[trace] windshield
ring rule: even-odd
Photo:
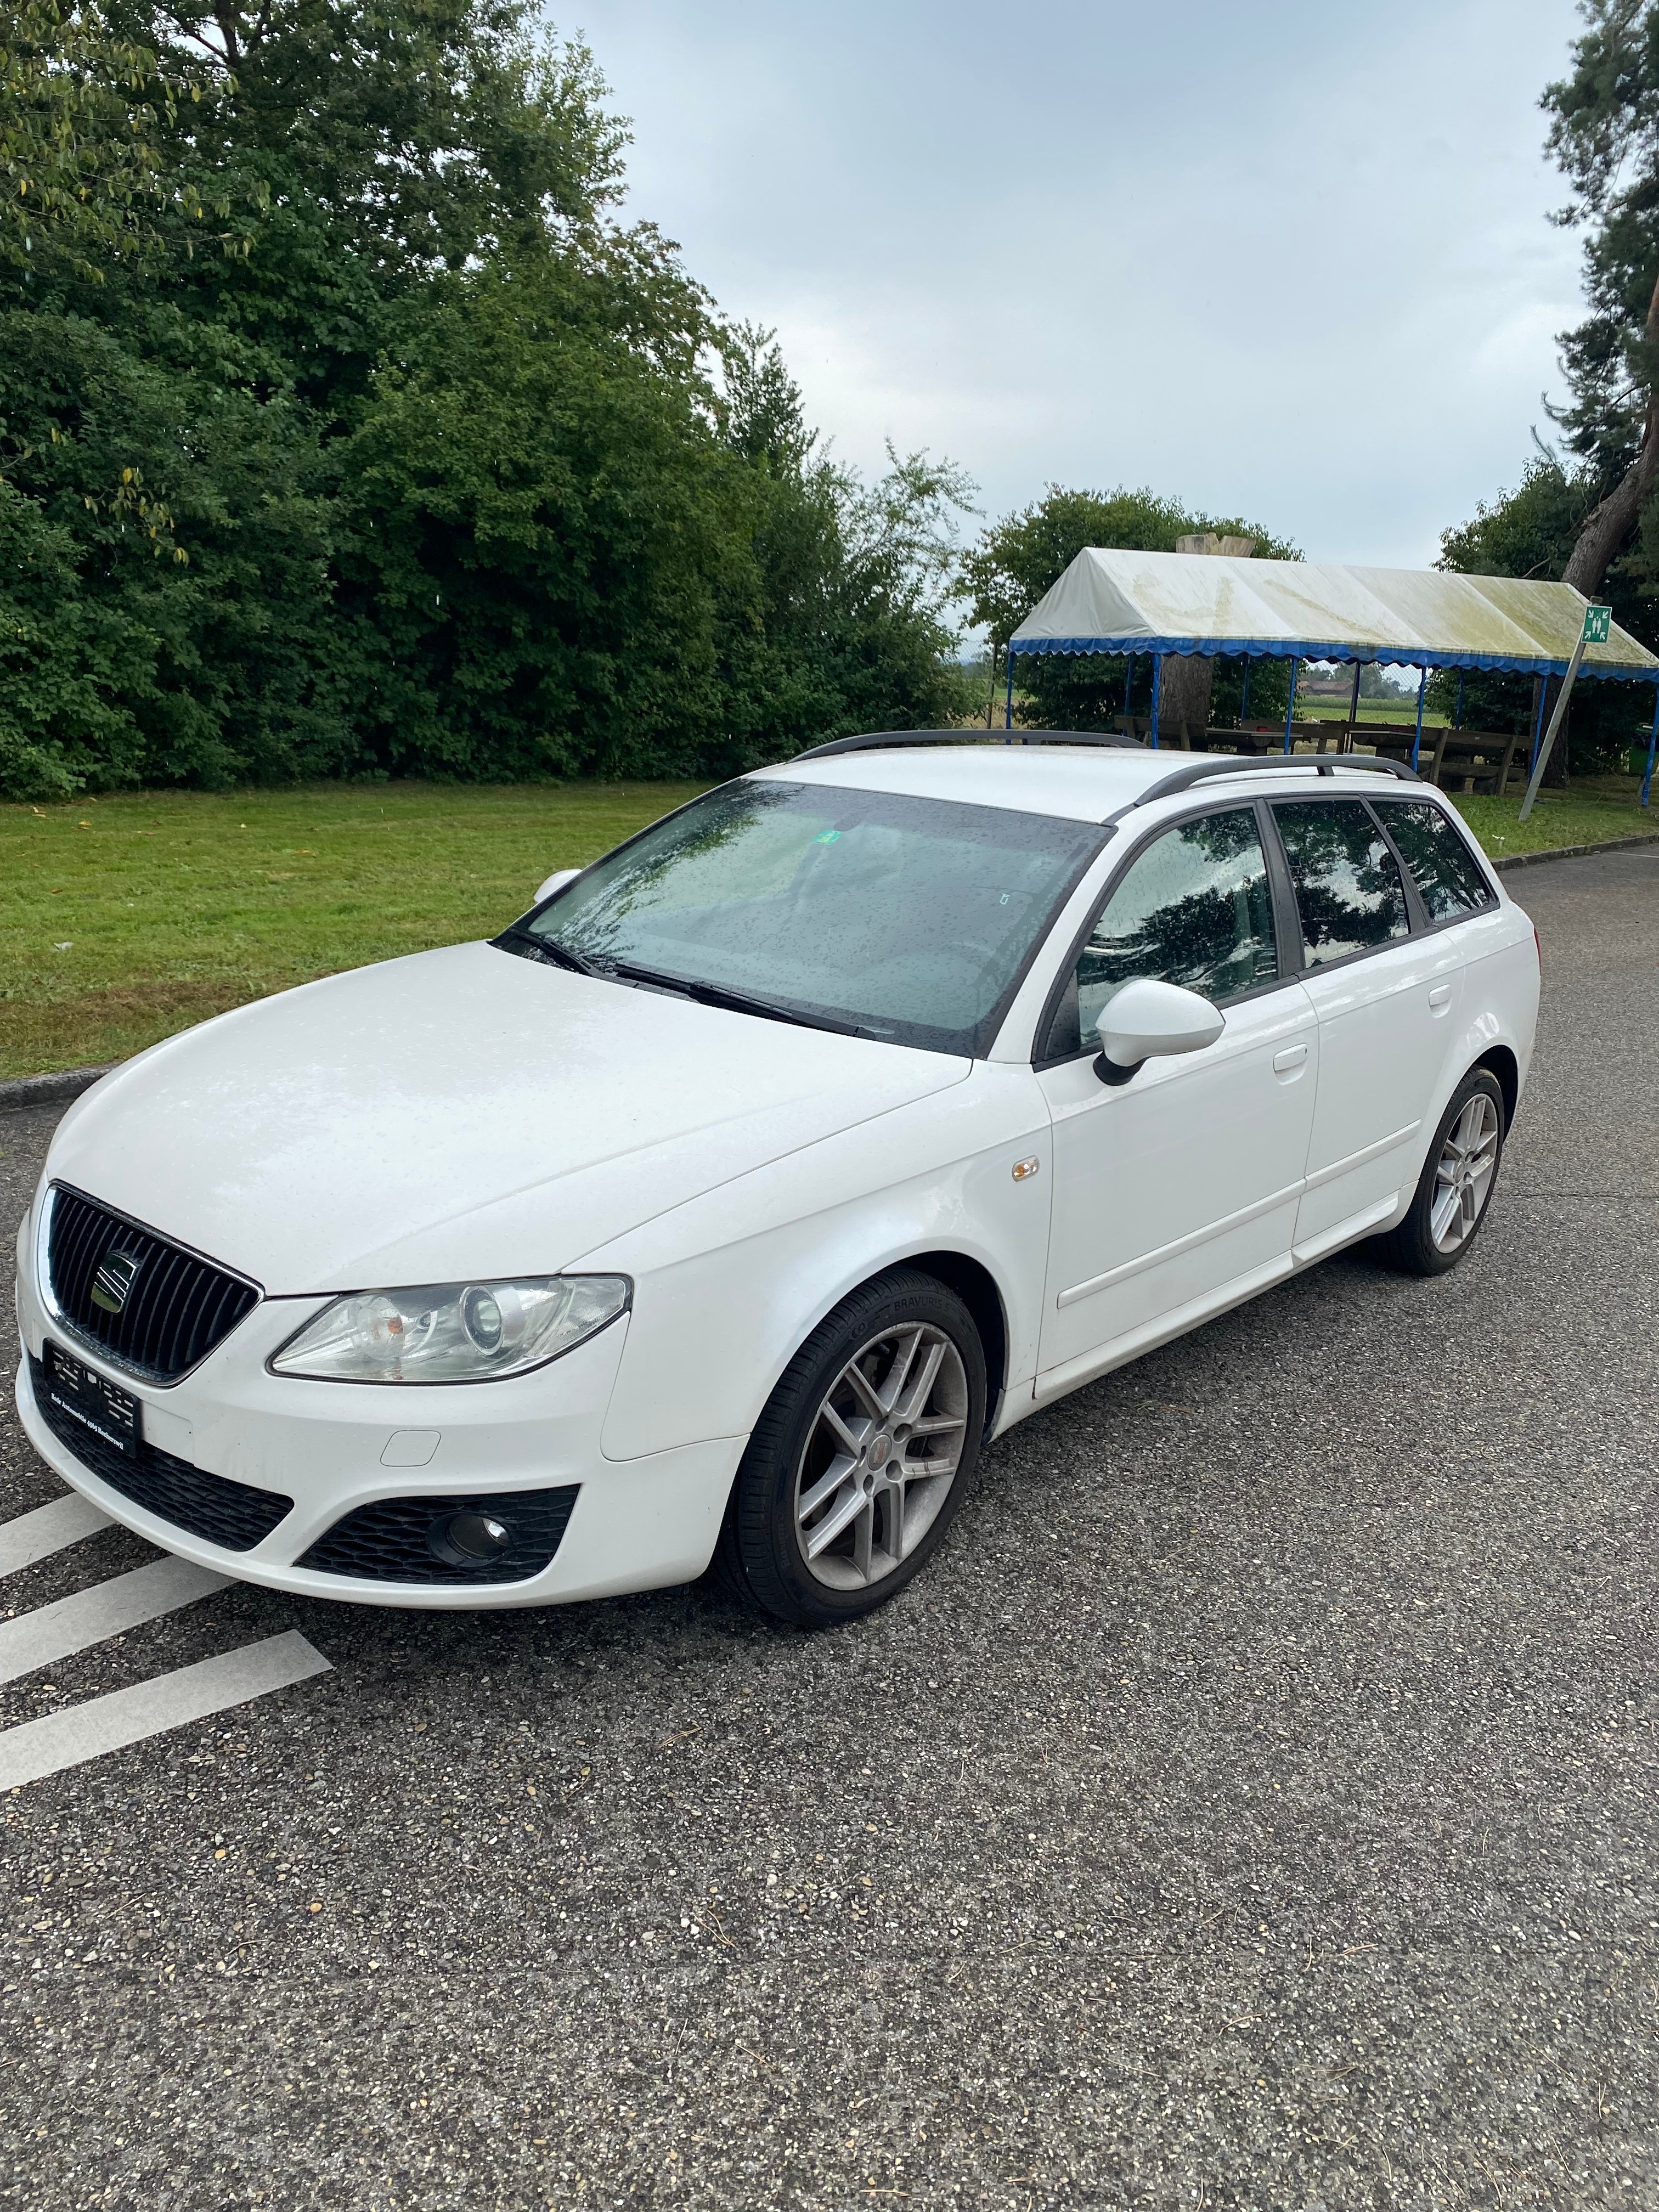
[[[647,970],[652,976],[757,1000],[785,1013],[896,1042],[969,1056],[985,1048],[1030,950],[1103,837],[1097,825],[995,808],[806,784],[744,780],[708,794],[599,862],[510,934],[552,945],[601,970]]]

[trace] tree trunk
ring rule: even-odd
[[[1635,459],[1618,484],[1585,518],[1562,578],[1589,598],[1600,587],[1607,568],[1636,526],[1659,468],[1659,394],[1650,390],[1642,441]],[[1659,340],[1659,283],[1656,280],[1646,319],[1645,336],[1650,343]]]
[[[1159,735],[1161,742],[1179,744],[1183,723],[1190,744],[1201,745],[1211,713],[1215,659],[1208,655],[1171,655],[1164,657],[1159,688]],[[1205,532],[1183,535],[1177,539],[1177,553],[1249,558],[1254,554],[1255,539]]]
[[[1210,717],[1214,660],[1206,655],[1165,655],[1159,689],[1159,736],[1164,744],[1179,744],[1184,723],[1190,744],[1200,742]]]

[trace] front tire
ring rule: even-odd
[[[786,1370],[754,1429],[735,1480],[716,1556],[726,1579],[756,1608],[791,1625],[821,1627],[863,1617],[906,1586],[939,1546],[975,1471],[986,1419],[987,1381],[983,1350],[970,1313],[951,1291],[919,1270],[897,1269],[852,1292],[813,1332]]]
[[[1500,1164],[1505,1133],[1504,1096],[1496,1078],[1486,1068],[1475,1068],[1459,1085],[1436,1133],[1410,1209],[1401,1224],[1376,1241],[1382,1257],[1401,1271],[1429,1277],[1447,1272],[1465,1255],[1484,1222]]]

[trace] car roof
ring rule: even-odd
[[[988,743],[965,738],[962,744],[896,746],[803,758],[751,772],[755,780],[794,782],[969,803],[1098,823],[1119,810],[1133,806],[1141,795],[1177,768],[1212,757],[1166,750]],[[1308,763],[1286,762],[1284,781],[1256,766],[1247,767],[1236,784],[1221,774],[1179,795],[1183,805],[1214,792],[1217,799],[1235,797],[1243,787],[1255,793],[1302,791],[1315,783],[1322,795],[1331,796],[1334,784],[1377,790],[1381,778],[1333,756],[1319,763],[1327,773],[1316,779],[1307,774]]]

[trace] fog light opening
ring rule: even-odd
[[[428,1534],[428,1547],[438,1559],[451,1566],[483,1568],[500,1561],[510,1547],[512,1536],[509,1527],[493,1515],[474,1510],[462,1510],[436,1522]]]

